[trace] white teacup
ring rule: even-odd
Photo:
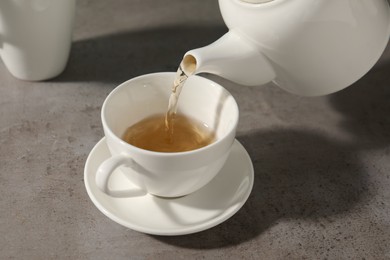
[[[96,179],[97,186],[104,192],[112,195],[108,187],[109,178],[116,168],[120,169],[132,183],[138,186],[142,190],[154,195],[165,197],[175,197],[187,195],[201,188],[214,178],[224,165],[234,141],[239,115],[237,103],[231,94],[217,83],[198,76],[191,76],[187,81],[180,95],[178,106],[178,113],[184,114],[208,125],[216,133],[216,141],[206,146],[192,151],[169,153],[157,152],[141,149],[121,140],[122,135],[128,127],[149,116],[166,112],[173,82],[176,73],[165,72],[145,75],[132,79],[121,84],[110,93],[103,104],[101,115],[106,141],[112,156],[101,164],[97,172]]]
[[[0,0],[0,56],[10,73],[15,77],[24,80],[33,80],[31,81],[45,80],[59,75],[64,69],[67,63],[71,46],[73,24],[75,12],[75,0]]]

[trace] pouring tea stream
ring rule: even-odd
[[[340,90],[352,84],[367,73],[371,69],[381,56],[388,42],[390,33],[390,9],[387,0],[270,0],[218,0],[222,16],[229,30],[226,34],[210,45],[189,51],[183,57],[183,70],[188,75],[204,72],[215,74],[243,85],[261,85],[272,81],[277,85],[285,90],[298,95],[307,96],[317,96],[329,94]]]

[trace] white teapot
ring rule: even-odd
[[[390,33],[390,9],[387,0],[219,0],[221,13],[229,31],[217,41],[205,47],[189,51],[184,55],[182,68],[186,74],[205,72],[216,74],[243,85],[260,85],[272,81],[285,90],[303,96],[314,96],[330,94],[351,85],[369,71],[381,56],[388,42]]]

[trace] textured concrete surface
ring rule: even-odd
[[[374,69],[352,86],[341,92],[324,97],[308,98],[294,96],[279,89],[271,84],[259,87],[242,87],[215,77],[210,77],[225,85],[238,101],[241,114],[237,137],[246,147],[253,160],[255,169],[255,185],[248,202],[234,217],[216,227],[200,233],[178,237],[162,237],[146,235],[124,228],[104,216],[91,202],[84,187],[83,170],[86,158],[94,144],[103,136],[99,113],[104,98],[119,83],[134,76],[155,71],[174,71],[184,52],[189,49],[207,44],[222,35],[226,30],[218,10],[217,1],[177,0],[156,1],[152,0],[79,0],[78,5],[72,52],[66,71],[55,79],[44,82],[24,82],[13,78],[0,63],[0,221],[0,259],[390,259],[390,51],[386,52]]]

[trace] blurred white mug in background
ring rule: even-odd
[[[73,22],[75,13],[75,0],[0,0],[0,56],[3,62],[11,74],[15,77],[24,80],[38,81],[52,78],[60,74],[64,69],[67,63],[71,47]]]

